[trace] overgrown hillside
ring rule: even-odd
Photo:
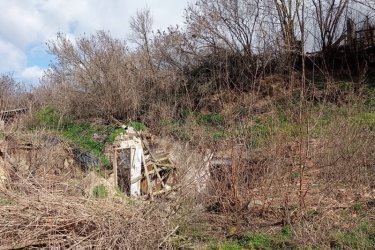
[[[171,27],[165,31],[152,32],[152,18],[149,10],[139,11],[130,21],[136,46],[131,46],[103,31],[69,40],[63,33],[47,43],[49,52],[56,57],[38,86],[27,93],[8,75],[1,77],[0,110],[26,107],[29,111],[16,119],[6,122],[0,133],[0,249],[44,248],[161,249],[375,249],[375,243],[375,32],[373,16],[375,6],[371,1],[327,0],[260,1],[254,0],[199,0],[186,8],[186,27]],[[176,188],[154,200],[127,197],[112,183],[113,169],[110,151],[117,136],[124,132],[125,125],[147,135],[154,142],[168,149],[176,165]]]

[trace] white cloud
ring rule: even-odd
[[[38,66],[34,65],[36,66],[27,67],[21,71],[20,75],[23,79],[27,79],[34,83],[36,82],[43,76],[44,70]]]
[[[32,54],[37,52],[34,47],[39,47],[45,42],[55,38],[57,32],[61,32],[65,33],[70,37],[76,36],[84,33],[89,34],[102,29],[108,31],[117,38],[126,39],[129,34],[129,18],[136,13],[137,9],[141,9],[149,7],[154,17],[154,29],[165,29],[168,25],[182,24],[183,20],[183,10],[191,0],[105,0],[22,0],[0,0],[0,8],[3,12],[0,16],[0,55],[2,59],[0,63],[0,73],[6,71],[14,71],[24,76],[31,74],[39,75],[38,71],[36,67],[26,67],[34,63],[27,60],[27,51],[33,50]]]
[[[24,63],[26,59],[26,56],[24,52],[20,49],[15,46],[15,45],[8,42],[0,39],[0,68],[2,72],[14,72],[18,71],[22,68]]]

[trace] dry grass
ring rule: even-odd
[[[45,189],[29,195],[10,192],[1,192],[1,196],[8,200],[11,204],[0,206],[0,241],[1,249],[36,248],[76,248],[115,249],[153,249],[168,242],[163,242],[169,228],[164,215],[158,208],[158,204],[148,205],[144,204],[126,205],[109,200],[92,200],[55,193],[49,193]]]
[[[231,158],[231,165],[218,169],[209,168],[204,156],[208,153],[204,150],[208,143],[198,142],[202,148],[186,143],[166,143],[172,153],[173,159],[179,167],[179,191],[154,203],[124,199],[88,199],[83,196],[82,186],[73,181],[82,177],[74,164],[64,165],[64,159],[69,158],[69,152],[62,142],[58,142],[40,132],[27,137],[8,136],[8,152],[20,163],[27,155],[20,153],[19,145],[31,140],[38,145],[38,156],[33,158],[26,172],[18,168],[24,164],[10,164],[10,182],[0,196],[4,204],[0,206],[0,244],[10,248],[26,246],[30,248],[69,248],[84,247],[101,248],[154,249],[160,247],[166,249],[180,246],[195,247],[209,238],[233,237],[249,231],[262,229],[277,230],[282,225],[290,224],[293,228],[293,244],[330,247],[330,232],[336,232],[332,239],[341,246],[351,246],[355,244],[373,244],[359,241],[347,242],[341,240],[349,229],[356,228],[355,221],[350,222],[352,209],[358,204],[364,204],[373,197],[374,177],[374,135],[367,125],[353,121],[352,116],[342,117],[338,115],[317,132],[311,127],[311,134],[292,137],[288,131],[277,131],[264,139],[258,148],[245,148],[246,142],[234,139],[218,142],[210,147],[216,157]],[[349,214],[349,219],[345,217],[344,213]]]
[[[209,190],[201,201],[208,210],[205,216],[200,217],[199,223],[204,222],[221,231],[220,236],[231,235],[229,228],[233,226],[237,233],[277,225],[294,224],[292,225],[306,224],[300,228],[300,239],[309,238],[313,244],[314,239],[307,236],[311,234],[320,234],[316,240],[326,238],[325,232],[336,225],[341,226],[345,224],[344,220],[340,217],[340,211],[347,210],[357,203],[365,203],[375,196],[374,190],[375,170],[373,166],[375,149],[373,143],[375,134],[366,126],[353,122],[352,118],[337,115],[329,123],[325,125],[319,135],[312,133],[312,127],[309,135],[304,134],[300,137],[293,137],[280,131],[266,140],[260,148],[248,150],[244,148],[235,151],[236,142],[221,143],[222,148],[226,148],[232,161],[231,165],[218,168],[211,168],[211,178],[208,184]],[[327,227],[326,231],[318,229]],[[311,230],[303,231],[303,227]],[[314,222],[310,221],[313,214]]]
[[[173,215],[179,207],[176,200],[168,200],[162,199],[157,202],[150,203],[142,200],[133,200],[124,197],[120,194],[116,197],[101,199],[89,199],[84,196],[78,179],[83,176],[76,164],[64,165],[64,160],[70,156],[63,143],[50,140],[44,140],[36,133],[34,139],[34,144],[39,145],[35,151],[38,156],[31,161],[20,147],[20,135],[13,134],[12,141],[5,141],[7,150],[3,152],[1,156],[4,161],[7,175],[5,188],[0,189],[0,249],[19,249],[23,248],[32,249],[88,248],[103,249],[155,249],[161,247],[165,249],[171,248],[171,237],[177,228],[172,223]],[[24,140],[31,137],[23,136]]]

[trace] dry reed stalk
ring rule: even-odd
[[[0,249],[39,248],[78,248],[113,249],[152,249],[157,248],[159,244],[168,244],[169,234],[173,231],[166,214],[161,203],[147,204],[139,201],[134,205],[124,204],[110,199],[96,200],[67,195],[63,192],[53,192],[43,189],[35,190],[27,195],[18,192],[6,190],[0,192],[0,196],[9,203],[0,206]]]

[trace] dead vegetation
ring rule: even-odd
[[[1,161],[6,171],[5,186],[1,186],[0,226],[1,245],[6,248],[45,248],[58,247],[62,248],[77,247],[143,249],[189,247],[195,248],[202,244],[209,244],[210,239],[225,239],[230,241],[252,230],[265,230],[269,233],[277,231],[281,226],[290,225],[292,229],[287,244],[297,245],[304,244],[321,247],[330,246],[330,233],[335,232],[334,244],[349,244],[342,240],[345,230],[356,229],[359,222],[354,218],[373,218],[371,203],[374,196],[374,171],[373,166],[375,149],[373,145],[372,120],[363,120],[361,111],[348,105],[340,112],[329,112],[329,121],[322,126],[321,122],[326,119],[320,110],[311,112],[309,131],[303,132],[302,141],[297,119],[291,119],[286,125],[267,123],[259,129],[259,124],[268,120],[249,121],[252,129],[248,130],[246,139],[230,138],[210,144],[202,138],[195,143],[171,142],[166,139],[157,142],[171,152],[170,156],[178,168],[177,177],[179,190],[150,202],[146,201],[129,199],[104,182],[111,173],[103,172],[104,178],[92,173],[86,174],[74,160],[69,144],[47,131],[35,131],[26,133],[13,124],[3,134]],[[100,184],[107,189],[108,195],[100,195]],[[370,209],[368,213],[356,211],[362,206]],[[269,111],[261,114],[273,116],[281,114]],[[372,232],[360,231],[365,238]],[[294,111],[288,115],[293,118],[299,113]],[[270,109],[269,104],[263,104],[264,109]],[[370,246],[372,241],[365,241],[366,246]],[[205,121],[206,116],[197,118]],[[90,175],[96,176],[92,181]]]
[[[177,201],[160,200],[151,204],[146,201],[128,199],[120,192],[102,199],[94,199],[91,194],[85,194],[85,175],[71,157],[67,145],[45,132],[39,134],[34,134],[27,138],[23,135],[20,139],[15,133],[2,142],[1,161],[0,169],[6,173],[1,185],[0,194],[1,203],[0,208],[0,241],[1,249],[40,248],[74,248],[117,249],[151,249],[156,247],[171,248],[170,236],[177,230],[172,224],[171,216],[176,213]],[[21,142],[32,138],[33,143],[27,144]]]
[[[373,163],[375,149],[372,142],[374,134],[368,130],[368,127],[346,122],[344,118],[337,118],[337,123],[327,125],[324,137],[312,138],[302,146],[302,153],[307,155],[301,168],[301,155],[299,142],[279,133],[271,137],[259,148],[249,151],[232,141],[213,147],[216,150],[208,165],[209,178],[205,179],[206,187],[197,198],[197,204],[203,204],[204,210],[192,214],[188,225],[185,225],[185,238],[181,239],[182,245],[195,240],[209,244],[218,239],[226,239],[216,246],[220,249],[230,249],[228,245],[232,244],[245,249],[251,245],[257,235],[266,241],[254,249],[293,248],[308,246],[326,249],[338,247],[361,248],[372,248],[375,243],[371,240],[374,230],[374,225],[371,221],[374,216],[373,208],[375,171]],[[272,236],[281,229],[289,228],[290,232],[283,236]],[[242,237],[249,239],[250,245],[246,245]]]
[[[0,207],[1,212],[0,221],[1,249],[38,248],[77,248],[114,249],[118,248],[125,249],[151,249],[158,245],[168,248],[170,243],[168,237],[173,231],[168,219],[168,214],[165,210],[165,206],[160,204],[149,204],[138,202],[134,204],[121,203],[110,200],[95,200],[69,195],[62,190],[60,192],[43,189],[38,187],[30,188],[30,181],[24,181],[16,185],[27,185],[27,194],[11,191],[0,191],[1,199],[8,203]]]
[[[219,241],[215,249],[260,249],[309,247],[314,248],[347,248],[372,249],[375,245],[374,205],[375,155],[375,128],[373,79],[374,67],[373,54],[374,44],[373,3],[364,4],[349,0],[246,1],[200,0],[186,9],[186,28],[173,27],[152,34],[152,17],[148,10],[139,11],[131,20],[132,40],[138,46],[130,50],[124,42],[103,31],[71,41],[62,34],[47,44],[56,61],[46,73],[40,85],[33,89],[30,96],[18,93],[15,81],[5,75],[2,79],[0,110],[27,103],[32,108],[28,118],[6,125],[6,132],[0,132],[0,244],[5,248],[76,248],[177,249],[209,247],[212,242]],[[161,170],[156,165],[173,166],[176,189],[159,196],[153,202],[126,197],[117,187],[110,164],[99,164],[89,173],[76,161],[71,145],[81,143],[102,156],[104,148],[111,149],[106,136],[98,134],[89,123],[98,120],[101,127],[135,123],[164,138],[159,141],[170,153],[167,163],[157,157],[150,157],[142,173]],[[143,194],[156,192],[168,185],[161,176],[153,175],[154,189],[144,186]],[[55,134],[67,133],[69,144]]]

